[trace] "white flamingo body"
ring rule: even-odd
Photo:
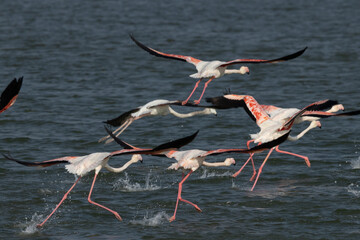
[[[313,128],[321,127],[321,123],[317,119],[322,117],[347,115],[348,114],[359,114],[358,111],[342,114],[335,114],[330,112],[343,109],[343,106],[335,101],[330,100],[326,100],[313,103],[302,109],[290,108],[284,109],[269,105],[260,105],[252,96],[246,95],[239,95],[229,94],[221,97],[209,98],[208,101],[214,104],[212,107],[222,108],[243,107],[249,115],[256,123],[260,129],[258,133],[249,135],[253,139],[247,142],[248,148],[250,142],[265,144],[271,141],[276,143],[277,139],[287,136],[288,140],[296,141]],[[279,144],[272,147],[259,169],[257,176],[252,157],[253,152],[243,166],[232,177],[236,177],[251,159],[253,168],[252,181],[256,175],[256,179],[251,190],[253,190],[257,182],[263,167],[274,149],[278,152],[287,154],[303,158],[308,166],[310,167],[310,162],[308,158],[304,156],[280,150],[279,149]],[[290,136],[290,131],[293,125],[305,121],[311,121],[310,125],[297,136]],[[328,112],[318,111],[326,108],[331,108]]]
[[[249,67],[243,66],[239,69],[231,69],[227,70],[228,66],[236,64],[244,64],[251,63],[249,64],[268,63],[275,63],[290,60],[302,55],[306,48],[295,53],[279,58],[270,60],[256,59],[237,59],[230,61],[220,61],[216,60],[212,61],[203,61],[190,56],[179,55],[175,54],[170,54],[164,53],[146,46],[140,42],[135,39],[131,34],[130,37],[138,46],[152,55],[169,59],[173,59],[187,62],[192,64],[194,64],[198,72],[189,76],[193,78],[200,79],[196,84],[190,95],[182,104],[186,104],[194,92],[200,82],[204,78],[210,78],[205,84],[201,95],[199,99],[195,101],[195,104],[199,104],[202,97],[208,84],[215,78],[219,78],[226,74],[250,74]]]
[[[128,154],[128,152],[132,152],[134,151],[124,150],[121,152],[117,151],[109,153],[110,152],[102,152],[92,153],[87,155],[81,156],[68,156],[45,161],[41,162],[33,162],[35,163],[20,161],[8,156],[5,156],[6,159],[14,161],[26,166],[32,166],[45,167],[57,164],[64,163],[68,163],[64,166],[68,172],[74,174],[78,176],[78,178],[72,186],[64,195],[62,199],[52,212],[47,217],[38,227],[42,227],[45,223],[55,212],[67,197],[70,192],[75,186],[82,177],[88,173],[94,170],[95,174],[89,193],[88,200],[90,203],[100,207],[114,214],[117,219],[121,221],[122,219],[118,213],[106,207],[91,200],[91,196],[94,185],[98,174],[104,166],[108,171],[118,173],[123,171],[132,164],[142,160],[141,155],[137,154],[133,154],[132,158],[121,167],[119,168],[114,168],[108,165],[109,158],[116,155]]]
[[[171,114],[179,118],[187,118],[199,115],[216,115],[217,113],[215,109],[211,108],[205,108],[200,111],[196,111],[188,113],[180,113],[171,108],[171,105],[175,105],[182,106],[181,101],[171,101],[162,99],[159,99],[148,102],[147,104],[143,105],[124,113],[118,117],[114,119],[109,120],[104,122],[118,128],[112,133],[118,136],[128,127],[136,120],[149,116],[165,116]],[[114,140],[108,135],[99,140],[99,142],[105,141],[106,144],[111,142]],[[185,106],[196,107],[198,106],[189,103]]]

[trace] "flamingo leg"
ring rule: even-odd
[[[244,164],[237,172],[232,175],[232,177],[236,177],[240,174],[243,169],[248,163],[251,159],[253,170],[253,174],[251,178],[250,177],[250,181],[253,181],[255,177],[257,172],[256,171],[254,163],[252,156],[255,154],[253,153],[251,153],[249,158],[248,159]],[[247,146],[249,150],[250,148],[250,143],[254,141],[255,140],[250,140],[248,141],[247,142]]]
[[[127,125],[130,120],[125,121],[120,127],[118,127],[114,132],[113,130],[113,134],[117,133],[119,131],[126,125]],[[111,137],[109,136],[111,135],[108,135],[104,137],[99,140],[98,142],[102,142]]]
[[[252,192],[258,180],[264,166],[269,157],[274,149],[275,148],[271,148],[269,151],[269,152],[266,157],[259,169],[256,179],[251,190]]]
[[[185,105],[189,100],[193,94],[194,92],[197,88],[202,79],[201,77],[196,83],[191,93],[188,98],[184,101],[183,100],[182,105]]]
[[[177,210],[179,201],[182,201],[189,204],[193,206],[200,212],[202,211],[197,205],[187,200],[181,198],[182,186],[182,185],[190,175],[193,171],[191,169],[190,172],[179,182],[178,193],[177,200],[173,216],[168,220],[171,222],[175,220]]]
[[[279,147],[278,145],[275,149],[277,152],[285,154],[291,155],[302,158],[304,159],[308,167],[312,166],[311,165],[308,157],[301,155],[285,151],[279,149]]]
[[[205,84],[201,95],[199,99],[194,101],[195,104],[199,104],[201,99],[202,99],[203,96],[208,85],[215,77],[213,77],[209,79]]]
[[[81,178],[82,177],[78,177],[78,178],[72,186],[64,195],[60,202],[59,202],[55,208],[47,217],[42,223],[37,225],[37,227],[42,227],[45,223],[55,212],[60,206],[67,197],[68,195],[78,182]]]
[[[117,212],[110,209],[106,207],[91,200],[91,196],[95,181],[96,181],[96,178],[98,174],[96,171],[95,174],[91,187],[88,197],[88,199],[89,203],[93,204],[102,208],[114,214],[116,218],[120,221],[122,221],[122,218],[120,216]]]
[[[126,122],[124,122],[126,123],[122,125],[123,127],[120,132],[119,131],[116,135],[116,137],[118,137],[133,121],[134,120],[130,120]],[[111,138],[109,139],[104,143],[107,144],[111,142],[115,140],[112,138]],[[118,131],[121,127],[119,128],[115,131],[114,132],[114,133]]]

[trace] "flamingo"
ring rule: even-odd
[[[38,224],[37,227],[42,227],[46,222],[55,212],[67,197],[68,195],[82,177],[94,169],[95,175],[89,192],[88,199],[89,203],[93,204],[110,212],[120,221],[123,221],[119,214],[115,211],[91,200],[92,191],[98,174],[103,167],[111,172],[118,173],[123,171],[129,167],[132,164],[142,160],[141,154],[154,155],[160,155],[168,151],[177,149],[189,143],[197,136],[197,131],[195,134],[179,139],[162,144],[152,149],[125,149],[112,152],[97,152],[82,156],[68,156],[40,162],[28,162],[15,159],[9,155],[4,155],[5,159],[13,161],[26,166],[35,167],[46,167],[58,164],[68,164],[64,166],[68,172],[77,175],[77,179],[68,191],[64,195],[60,202],[41,224]],[[114,156],[124,155],[127,154],[133,154],[132,158],[121,167],[115,168],[108,164],[109,159]]]
[[[307,47],[295,53],[289,55],[274,59],[270,60],[256,59],[237,59],[230,61],[225,62],[216,60],[212,61],[204,61],[188,56],[164,53],[146,46],[137,40],[130,34],[130,37],[138,46],[152,55],[165,58],[178,60],[185,61],[194,65],[198,72],[189,76],[193,78],[199,79],[196,83],[192,91],[189,96],[182,104],[185,105],[189,100],[198,86],[202,79],[209,79],[204,85],[201,95],[199,99],[194,101],[195,104],[199,104],[202,97],[209,83],[215,78],[219,78],[227,74],[250,74],[249,67],[243,66],[239,69],[227,69],[228,66],[238,64],[245,64],[249,63],[253,64],[264,63],[275,63],[290,60],[300,56],[304,53]]]
[[[246,95],[240,95],[228,94],[220,97],[208,98],[207,101],[213,103],[211,107],[223,109],[237,107],[243,107],[249,115],[257,124],[261,129],[259,133],[250,135],[252,139],[247,142],[247,146],[249,147],[250,142],[259,143],[265,143],[279,137],[281,135],[285,132],[289,131],[293,125],[306,121],[311,121],[310,125],[304,130],[296,136],[288,136],[287,140],[294,141],[299,139],[312,129],[317,127],[321,127],[320,118],[324,118],[332,116],[347,116],[360,114],[360,111],[356,111],[341,113],[333,113],[344,109],[343,105],[333,100],[325,100],[313,103],[302,109],[292,108],[285,109],[269,105],[260,105],[252,96]],[[278,145],[270,150],[259,170],[256,180],[251,190],[253,190],[264,166],[271,153],[274,149],[278,152],[299,157],[304,159],[308,167],[310,167],[310,162],[308,157],[280,150]],[[250,180],[254,179],[256,172],[252,158],[253,152],[249,158],[241,168],[232,177],[236,177],[250,160],[252,161],[253,169],[253,174]],[[332,107],[327,111],[321,111],[321,110]]]
[[[172,150],[167,152],[161,155],[171,158],[174,158],[178,161],[167,168],[177,170],[181,168],[184,170],[190,170],[184,178],[184,173],[181,181],[179,182],[177,199],[175,208],[174,213],[169,220],[171,222],[175,220],[176,215],[179,202],[180,201],[187,203],[193,206],[197,211],[202,212],[202,210],[195,204],[187,200],[183,199],[181,195],[183,183],[186,181],[189,176],[201,166],[209,167],[213,167],[230,166],[236,163],[234,158],[227,158],[222,162],[209,162],[205,161],[205,158],[210,155],[217,155],[225,153],[253,153],[270,149],[286,140],[290,131],[289,132],[278,138],[266,143],[258,145],[250,149],[219,149],[207,151],[196,149],[188,150],[184,151]],[[126,149],[140,149],[129,144],[116,137],[112,132],[108,130],[109,135],[118,143]]]
[[[201,111],[197,111],[184,114],[177,112],[170,107],[172,105],[182,105],[180,101],[172,101],[159,99],[148,102],[144,105],[131,110],[122,114],[119,117],[103,122],[115,127],[119,127],[112,134],[118,133],[115,135],[118,136],[132,123],[136,120],[140,119],[147,116],[164,116],[170,114],[180,118],[186,118],[198,115],[207,115],[212,114],[216,115],[217,113],[215,109],[211,108],[206,108]],[[105,141],[106,144],[111,142],[114,140],[108,135],[99,140],[99,142]],[[198,106],[189,103],[185,106],[196,107]]]
[[[21,77],[18,79],[14,78],[8,85],[2,93],[0,99],[0,113],[4,112],[6,110],[14,104],[17,98],[22,85],[23,77]]]

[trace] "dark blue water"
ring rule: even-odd
[[[279,64],[250,66],[250,76],[230,75],[213,81],[206,92],[205,97],[219,96],[229,87],[233,93],[253,95],[260,103],[288,107],[303,107],[312,102],[323,99],[335,99],[343,103],[347,110],[360,109],[359,90],[360,23],[359,1],[227,1],[97,1],[10,0],[0,2],[0,72],[2,89],[15,77],[24,76],[24,82],[17,102],[0,116],[1,131],[0,150],[22,160],[39,161],[69,155],[85,155],[93,152],[118,150],[116,144],[102,145],[96,141],[105,134],[102,121],[113,118],[126,111],[155,99],[183,100],[192,89],[195,81],[187,76],[195,72],[193,66],[181,62],[155,58],[137,47],[128,36],[130,32],[147,45],[166,52],[189,55],[206,60],[230,60],[238,58],[276,58],[309,46],[304,55],[292,61]],[[54,216],[39,230],[35,228],[52,210],[75,179],[61,166],[44,169],[28,168],[3,160],[0,169],[0,236],[4,239],[18,238],[55,239],[323,239],[358,239],[360,234],[360,182],[359,178],[360,160],[360,119],[356,117],[328,118],[322,121],[322,129],[315,129],[299,141],[283,143],[282,149],[308,156],[313,165],[308,169],[302,160],[295,157],[274,153],[268,162],[254,191],[250,192],[250,166],[236,180],[230,177],[248,157],[244,155],[213,156],[208,161],[222,161],[226,157],[235,157],[238,163],[235,167],[212,169],[198,169],[184,184],[183,197],[198,204],[204,212],[198,213],[189,205],[181,204],[175,222],[169,223],[167,219],[172,215],[181,173],[166,170],[173,160],[144,156],[144,163],[131,166],[125,173],[116,174],[102,171],[95,186],[92,199],[119,212],[125,221],[119,222],[109,213],[88,203],[87,198],[93,173],[83,178]],[[207,150],[219,148],[244,147],[250,133],[256,133],[258,129],[241,108],[220,111],[218,117],[210,116],[182,119],[171,116],[149,118],[137,121],[121,135],[124,140],[141,147],[150,147],[171,139],[184,136],[200,129],[197,139],[183,149],[199,148]],[[112,165],[121,166],[128,158],[111,159]],[[266,153],[260,153],[254,158],[258,167]],[[300,131],[304,126],[295,127],[294,132]]]

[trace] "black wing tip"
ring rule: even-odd
[[[110,129],[106,126],[104,124],[104,127],[106,131],[110,136],[111,137],[113,138],[116,143],[117,143],[125,149],[134,149],[134,147],[133,147],[120,139],[114,135]]]
[[[265,149],[270,149],[279,145],[287,140],[288,136],[289,136],[291,131],[290,131],[276,139],[273,140],[269,142],[264,143],[249,149],[249,150],[244,151],[247,153],[250,153],[258,151],[267,150]]]
[[[162,150],[176,148],[174,149],[178,149],[185,145],[186,145],[193,141],[199,132],[201,130],[197,130],[194,134],[178,139],[162,144],[154,148],[153,147],[153,151],[157,151]]]

